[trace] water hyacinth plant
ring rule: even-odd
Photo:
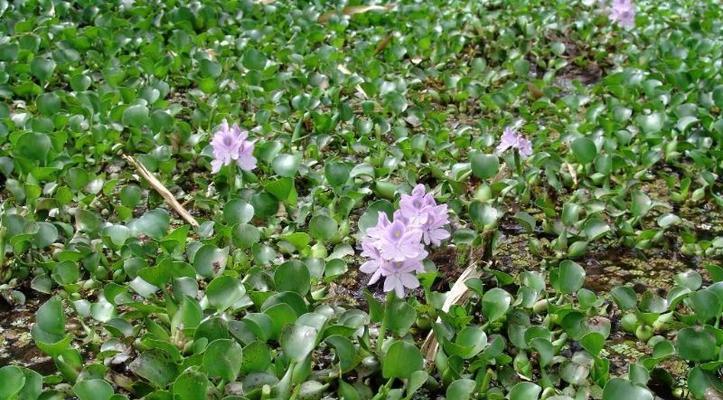
[[[0,400],[403,400],[723,400],[723,151],[723,11],[718,0],[674,1],[583,0],[569,1],[301,1],[279,0],[211,1],[0,1]]]
[[[369,259],[359,268],[363,273],[372,274],[369,285],[375,284],[380,278],[385,277],[383,289],[386,293],[392,291],[400,298],[405,296],[404,290],[418,288],[419,282],[414,274],[425,271],[422,262],[428,254],[423,245],[439,246],[442,240],[449,238],[450,234],[444,227],[449,221],[447,205],[438,205],[432,195],[425,192],[424,185],[419,184],[413,190],[411,195],[402,195],[399,209],[394,212],[393,220],[391,222],[385,212],[379,212],[377,224],[367,230],[361,242],[363,256]]]
[[[213,151],[213,159],[211,163],[213,173],[218,173],[223,166],[231,164],[235,162],[241,170],[248,171],[253,170],[256,166],[257,161],[253,154],[255,142],[248,140],[248,132],[242,129],[236,124],[229,126],[227,121],[224,119],[218,129],[214,134],[211,143]]]

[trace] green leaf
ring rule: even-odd
[[[223,211],[224,220],[227,225],[245,224],[252,220],[254,213],[254,209],[252,205],[240,199],[232,199],[225,204]]]
[[[283,332],[279,340],[280,343],[285,355],[295,362],[301,362],[307,357],[316,346],[317,331],[314,327],[307,326],[291,325],[285,330]]]
[[[635,293],[632,288],[624,286],[619,286],[612,289],[610,293],[613,299],[620,308],[624,310],[629,310],[633,309],[637,307],[637,297]]]
[[[130,208],[134,207],[140,203],[142,195],[142,191],[140,187],[136,185],[131,184],[126,186],[121,190],[120,195],[121,203],[125,206]]]
[[[387,327],[398,336],[404,336],[414,323],[417,317],[417,314],[414,308],[403,299],[399,299],[395,297],[386,311],[385,318]]]
[[[691,361],[706,361],[715,359],[718,355],[716,350],[716,338],[709,332],[701,327],[688,327],[680,330],[677,335],[675,347],[677,348],[679,356],[683,359]]]
[[[337,233],[338,229],[338,225],[336,221],[330,217],[325,215],[316,215],[310,220],[309,225],[309,232],[311,236],[318,240],[323,241],[327,241],[333,238]]]
[[[129,106],[125,109],[122,115],[122,120],[123,124],[128,126],[135,127],[139,127],[143,126],[148,123],[149,119],[149,109],[145,105],[141,104],[138,104]]]
[[[239,224],[234,226],[232,230],[232,239],[235,246],[241,249],[246,249],[250,248],[255,244],[259,242],[261,238],[261,232],[255,225],[245,224]]]
[[[626,380],[619,378],[612,378],[605,386],[603,393],[603,400],[618,400],[622,399],[629,400],[652,400],[655,398],[649,390],[641,386],[637,386]]]
[[[56,356],[63,352],[68,346],[70,339],[65,333],[65,314],[61,300],[57,297],[52,297],[37,310],[36,317],[36,322],[31,331],[33,338],[38,346],[52,356]]]
[[[274,281],[278,291],[294,291],[303,296],[307,294],[310,289],[310,274],[306,265],[298,260],[291,260],[284,263],[277,268],[274,274]]]
[[[242,60],[243,66],[251,70],[262,70],[266,67],[267,60],[266,56],[262,53],[255,49],[249,48],[245,53]]]
[[[289,177],[293,178],[297,172],[299,168],[301,161],[301,157],[297,154],[293,155],[289,154],[280,154],[274,159],[272,163],[272,167],[276,173],[280,176],[285,177]]]
[[[571,294],[576,292],[583,286],[585,279],[585,270],[578,264],[569,260],[565,260],[560,263],[558,271],[556,288],[566,294]]]
[[[173,398],[175,400],[207,400],[207,393],[209,385],[209,382],[205,375],[192,368],[189,368],[182,373],[175,381],[172,386]]]
[[[501,212],[491,205],[477,201],[473,201],[470,205],[469,213],[472,220],[478,228],[488,229],[494,226],[502,215]]]
[[[447,387],[446,394],[447,399],[463,400],[467,400],[471,399],[475,391],[476,387],[476,381],[469,379],[459,379],[454,381]]]
[[[44,163],[48,160],[48,156],[52,147],[51,139],[47,135],[40,133],[34,133],[26,133],[19,137],[15,145],[15,150],[19,156]]]
[[[482,328],[475,326],[467,326],[458,332],[454,342],[454,346],[450,350],[451,354],[460,356],[464,359],[469,359],[480,353],[487,345],[487,336]]]
[[[342,372],[347,372],[353,369],[358,363],[356,352],[352,343],[348,338],[340,335],[332,335],[323,340],[333,346]]]
[[[687,386],[695,398],[700,399],[707,399],[709,395],[711,399],[716,399],[716,396],[720,397],[723,393],[723,383],[718,375],[717,377],[715,371],[707,371],[698,366],[696,366],[689,371],[687,378]]]
[[[634,217],[642,217],[646,215],[652,206],[652,200],[644,193],[640,191],[634,192],[632,197],[631,212]]]
[[[505,290],[500,288],[493,288],[484,294],[482,300],[482,311],[487,320],[491,322],[495,321],[503,317],[509,309],[513,297]]]
[[[589,218],[585,223],[584,227],[584,231],[585,235],[589,241],[593,241],[601,238],[602,236],[611,231],[610,227],[604,220],[596,218]]]
[[[605,344],[605,336],[598,332],[591,332],[582,337],[580,343],[584,349],[588,351],[591,354],[596,357],[599,355]]]
[[[73,392],[77,395],[79,400],[109,400],[114,393],[112,386],[109,383],[102,379],[91,379],[80,381],[73,386]]]
[[[57,94],[50,92],[52,93],[45,93],[38,97],[36,101],[37,106],[39,111],[43,114],[47,116],[51,116],[55,114],[60,110],[61,104],[60,98]]]
[[[18,400],[35,400],[39,399],[42,393],[43,376],[36,372],[32,370],[28,369],[23,369],[23,373],[25,376],[25,382],[23,387],[17,397]],[[1,377],[0,382],[4,381]],[[1,394],[0,398],[2,398]]]
[[[478,152],[474,152],[470,154],[470,159],[472,171],[475,176],[481,179],[486,179],[491,178],[497,175],[500,166],[499,159],[496,155],[490,154],[492,155],[485,154]]]
[[[9,365],[0,368],[0,400],[8,400],[15,399],[17,394],[22,390],[25,384],[26,378],[22,370],[18,367]]]
[[[145,213],[140,217],[128,223],[128,228],[130,229],[134,236],[145,235],[157,240],[160,240],[166,233],[170,224],[170,216],[167,211],[160,209],[155,209]]]
[[[542,390],[540,386],[530,382],[519,382],[510,390],[509,397],[510,400],[537,400]]]
[[[350,164],[343,162],[329,162],[325,164],[325,176],[329,185],[335,188],[339,187],[343,185],[348,181],[352,167]]]
[[[708,289],[699,290],[693,293],[688,297],[688,301],[695,315],[699,322],[704,323],[717,317],[723,314],[723,297],[718,297],[721,295],[715,293],[712,288],[706,288]]]
[[[43,82],[48,81],[53,74],[56,67],[56,63],[51,59],[46,58],[42,57],[36,57],[31,61],[30,68],[31,73],[40,81]]]
[[[555,354],[555,351],[552,344],[548,339],[540,337],[535,337],[530,342],[530,347],[536,350],[539,354],[539,361],[542,368],[550,364]]]
[[[691,291],[695,291],[702,286],[702,277],[699,272],[692,270],[688,271],[679,273],[674,277],[674,279],[677,285],[687,288]]]
[[[378,221],[378,216],[379,212],[385,212],[391,221],[392,217],[393,219],[394,207],[389,201],[385,200],[378,200],[370,205],[364,213],[359,220],[359,228],[362,233],[366,231],[367,229],[376,225]]]
[[[258,217],[263,219],[268,218],[276,214],[279,208],[279,201],[274,195],[268,192],[265,191],[254,194],[251,200],[251,204],[255,212]]]
[[[638,117],[637,122],[644,134],[655,134],[662,130],[663,125],[664,121],[664,116],[660,113],[650,113],[652,114],[645,115]]]
[[[421,370],[422,371],[417,371],[413,372],[408,380],[406,390],[407,397],[411,396],[422,387],[427,382],[429,378],[429,374],[425,371]]]
[[[219,339],[210,343],[206,349],[203,358],[203,365],[209,376],[222,378],[227,382],[231,382],[235,381],[239,374],[243,360],[241,346],[235,340],[225,339]]]
[[[237,302],[242,299],[245,294],[245,289],[241,282],[237,279],[229,276],[218,276],[211,281],[207,288],[206,295],[211,306],[215,307],[217,311],[222,312],[234,305]]]
[[[243,350],[243,360],[242,369],[244,373],[257,372],[263,372],[271,364],[272,358],[271,351],[268,345],[261,341],[255,341],[248,344]]]
[[[145,379],[158,388],[164,388],[177,377],[177,370],[176,365],[168,354],[159,350],[149,350],[142,353],[134,360],[129,365],[130,371],[141,378]]]
[[[424,361],[420,351],[415,345],[405,341],[394,341],[389,347],[383,358],[382,365],[382,372],[385,379],[395,378],[404,379],[408,379],[416,371],[422,370]]]
[[[324,275],[326,280],[332,279],[338,276],[342,275],[348,271],[347,263],[343,260],[338,258],[334,258],[325,263],[324,270]]]
[[[207,278],[213,277],[219,275],[225,270],[228,254],[228,248],[220,249],[210,244],[206,244],[199,248],[196,252],[193,259],[193,265],[197,274]]]
[[[667,213],[659,217],[657,221],[660,227],[665,229],[678,224],[681,222],[681,218],[676,215],[671,213]]]
[[[574,155],[579,163],[586,164],[592,162],[597,154],[597,149],[593,141],[586,137],[580,137],[572,141],[571,146]]]

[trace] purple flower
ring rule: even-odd
[[[442,241],[450,236],[449,232],[441,228],[449,223],[447,205],[438,205],[431,194],[427,194],[423,185],[419,183],[413,190],[411,195],[402,195],[400,201],[400,208],[395,214],[395,218],[404,221],[407,225],[414,226],[421,230],[423,243],[427,245],[431,244],[435,246],[439,245]]]
[[[531,142],[522,135],[517,132],[514,128],[506,127],[503,132],[500,142],[496,149],[497,153],[501,153],[511,148],[516,148],[522,156],[529,157],[532,153],[532,147]]]
[[[361,256],[368,258],[360,267],[360,271],[372,275],[368,285],[374,284],[384,277],[384,292],[394,291],[399,298],[404,297],[405,288],[412,289],[420,286],[415,274],[424,271],[422,262],[427,255],[424,244],[438,245],[451,234],[442,227],[449,223],[447,205],[437,205],[432,195],[425,192],[424,185],[419,184],[414,188],[411,195],[402,195],[400,202],[400,209],[394,213],[394,217],[391,222],[385,212],[379,212],[376,226],[368,228],[361,242],[362,251]]]
[[[442,240],[444,240],[450,237],[450,233],[445,229],[442,228],[449,223],[447,204],[444,204],[429,208],[427,220],[421,227],[423,234],[423,242],[428,245],[439,246]]]
[[[616,22],[623,28],[633,28],[635,25],[635,8],[632,0],[613,0],[612,5],[610,9],[609,17],[611,21]]]
[[[396,213],[405,220],[408,224],[417,225],[421,225],[426,222],[429,209],[436,206],[436,202],[431,194],[426,194],[424,185],[418,184],[413,190],[411,195],[402,194],[400,201],[400,208]]]
[[[385,277],[383,289],[386,292],[394,290],[395,294],[400,298],[404,298],[404,289],[406,288],[413,289],[419,287],[419,282],[414,273],[423,272],[423,267],[420,259],[409,259],[401,262],[388,262],[385,267],[382,273]]]
[[[421,261],[426,254],[420,258],[407,259],[403,261],[390,261],[383,258],[380,252],[370,240],[364,240],[362,243],[362,256],[370,258],[360,266],[360,271],[372,275],[368,284],[370,285],[375,284],[380,278],[385,277],[383,289],[387,292],[394,290],[396,295],[400,298],[404,298],[404,287],[412,289],[419,286],[419,282],[414,274],[420,272],[424,271]]]
[[[235,161],[242,170],[253,170],[256,166],[256,159],[253,155],[254,146],[254,142],[247,140],[249,134],[245,131],[242,131],[236,123],[230,127],[225,119],[221,124],[219,128],[214,134],[211,143],[213,149],[212,172],[217,173],[223,165],[228,165]]]
[[[373,274],[369,281],[369,285],[376,283],[382,275],[387,261],[383,259],[379,251],[370,240],[362,240],[362,251],[361,255],[369,259],[359,267],[361,271],[367,274]]]
[[[384,258],[391,261],[404,261],[411,258],[424,258],[427,254],[421,242],[423,234],[421,230],[413,226],[409,226],[400,220],[395,220],[381,231],[382,236],[377,242],[378,249]]]
[[[366,236],[371,240],[376,242],[383,239],[384,233],[387,228],[391,223],[386,213],[379,211],[378,216],[377,224],[373,227],[368,228],[366,232]]]

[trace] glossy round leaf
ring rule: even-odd
[[[4,400],[7,399],[14,399],[17,394],[22,390],[25,384],[26,378],[22,370],[18,367],[9,365],[0,368],[0,399]]]
[[[687,327],[678,331],[675,344],[678,351],[678,355],[683,359],[691,361],[706,361],[715,359],[717,357],[716,346],[716,339],[712,334],[703,328],[699,327]]]
[[[654,397],[650,391],[643,387],[637,386],[626,380],[619,378],[614,378],[606,383],[603,393],[603,400],[617,400],[621,399],[632,400],[653,400]]]
[[[274,281],[276,286],[279,291],[291,291],[298,292],[301,296],[306,295],[310,288],[310,274],[306,265],[298,260],[291,260],[284,263],[277,268],[274,274]]]
[[[218,276],[210,282],[206,290],[206,295],[208,298],[210,305],[214,307],[219,311],[224,311],[240,300],[245,295],[245,289],[241,282],[237,279],[229,276]]]
[[[391,378],[408,379],[416,371],[422,370],[424,361],[421,352],[415,345],[405,341],[394,341],[389,347],[383,358],[382,367],[383,376],[387,379]]]
[[[521,382],[513,386],[509,394],[509,400],[537,400],[542,390],[542,389],[539,385],[529,382]]]
[[[569,294],[575,293],[583,286],[585,279],[585,270],[578,264],[569,260],[565,260],[560,263],[559,270],[557,277],[557,288],[564,293]]]
[[[211,377],[219,377],[228,382],[235,381],[240,371],[243,360],[242,356],[243,352],[241,347],[235,340],[225,339],[219,339],[210,343],[206,349],[203,356],[203,364],[204,368]]]
[[[309,232],[311,236],[318,240],[322,241],[326,241],[332,238],[336,235],[338,229],[338,225],[336,221],[332,218],[328,216],[324,215],[315,215],[309,222]]]
[[[205,374],[191,368],[189,368],[180,375],[175,381],[172,386],[173,400],[207,400],[207,393],[209,385],[209,382]]]
[[[572,141],[571,146],[573,152],[578,162],[584,164],[592,162],[597,154],[597,149],[593,141],[586,137],[580,137]]]
[[[294,361],[299,362],[303,361],[311,352],[315,348],[316,344],[317,330],[311,327],[307,326],[292,325],[283,331],[279,341],[283,350],[285,355]]]
[[[100,379],[91,379],[77,382],[73,387],[73,391],[78,397],[79,400],[109,400],[114,393],[112,386],[104,380]]]
[[[484,293],[482,300],[482,311],[488,321],[495,321],[503,317],[509,309],[513,297],[506,291],[500,288],[494,288]]]
[[[475,391],[477,384],[474,380],[470,379],[458,379],[449,384],[446,391],[446,399],[452,399],[467,400],[471,399]]]

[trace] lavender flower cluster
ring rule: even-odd
[[[376,283],[380,278],[385,277],[383,288],[385,292],[394,291],[399,298],[404,297],[405,288],[413,289],[420,286],[415,274],[424,271],[422,262],[428,254],[424,245],[438,246],[442,241],[450,237],[450,233],[443,227],[449,223],[447,204],[438,205],[432,195],[425,192],[425,185],[419,184],[413,190],[411,195],[402,195],[399,209],[394,214],[391,222],[385,212],[379,212],[377,225],[368,229],[361,242],[363,256],[369,259],[359,268],[363,273],[372,274],[369,285]]]
[[[213,159],[211,163],[213,173],[219,172],[222,166],[230,164],[235,161],[238,166],[243,170],[249,171],[255,169],[257,161],[253,154],[255,142],[248,140],[248,132],[242,129],[236,124],[230,127],[224,119],[219,128],[214,134],[211,143],[213,150]]]
[[[627,29],[635,27],[635,7],[632,0],[613,0],[609,9],[609,18],[612,22],[616,22],[622,27]]]
[[[517,132],[513,127],[506,127],[503,132],[500,142],[496,149],[497,153],[500,154],[509,149],[517,149],[520,155],[524,157],[528,157],[532,155],[532,142]]]

